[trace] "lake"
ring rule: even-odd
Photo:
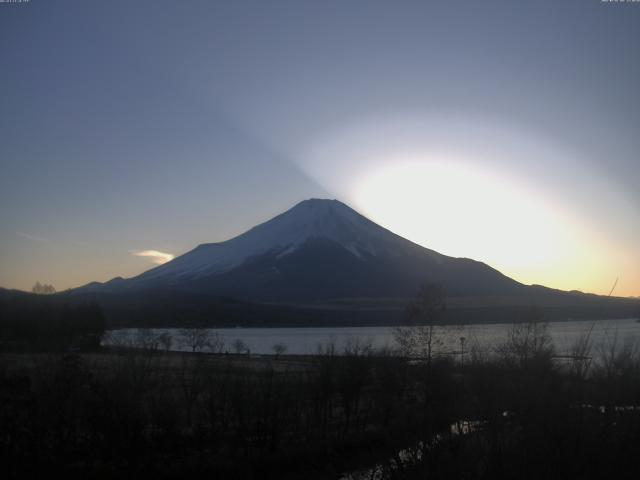
[[[331,327],[329,328],[223,328],[207,329],[209,335],[224,341],[223,351],[235,352],[233,343],[240,340],[252,354],[273,354],[273,345],[280,344],[286,346],[286,354],[317,354],[319,345],[335,344],[336,352],[341,353],[348,344],[356,342],[369,343],[375,348],[396,347],[392,327]],[[594,351],[601,345],[610,345],[614,342],[621,346],[626,342],[640,342],[640,323],[635,319],[553,322],[548,324],[548,330],[557,352],[561,354],[568,354],[576,341],[590,331]],[[436,327],[435,336],[440,340],[436,350],[443,354],[460,352],[460,337],[465,337],[465,351],[473,346],[489,352],[507,339],[512,324],[484,324],[482,325],[464,325],[452,327]],[[172,337],[171,350],[186,351],[192,350],[187,344],[181,329],[167,328],[169,329],[122,329],[109,331],[105,338],[104,345],[135,345],[138,339],[166,333]]]

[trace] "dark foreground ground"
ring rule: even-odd
[[[472,351],[460,358],[409,360],[354,343],[339,356],[329,346],[316,357],[262,357],[169,353],[156,350],[127,350],[86,353],[5,353],[0,356],[0,462],[3,478],[41,478],[61,474],[66,478],[184,478],[293,479],[340,478],[353,471],[352,478],[510,478],[617,478],[637,478],[640,470],[640,357],[636,348],[619,340],[594,349],[586,342],[576,347],[574,359],[557,359],[542,330],[521,327],[489,358]]]

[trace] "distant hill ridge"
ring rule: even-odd
[[[317,317],[337,319],[349,323],[367,322],[367,316],[375,324],[401,321],[404,303],[426,282],[443,284],[454,309],[497,309],[503,312],[515,307],[537,305],[553,309],[566,317],[592,315],[599,311],[602,315],[629,316],[637,303],[630,299],[617,299],[522,284],[481,262],[466,258],[449,257],[414,243],[378,225],[338,200],[310,199],[301,202],[285,212],[228,241],[203,244],[171,261],[128,279],[118,277],[104,283],[94,282],[67,293],[70,298],[89,298],[120,311],[156,307],[160,302],[166,307],[155,314],[162,316],[209,318],[207,312],[252,311],[255,319],[260,316],[258,305],[275,317]],[[484,322],[492,319],[488,313]]]

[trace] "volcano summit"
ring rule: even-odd
[[[450,295],[501,295],[518,293],[523,286],[485,264],[468,259],[448,257],[409,241],[376,224],[338,200],[310,199],[228,241],[201,245],[169,262],[145,272],[134,278],[109,282],[102,285],[92,284],[90,290],[107,289],[113,291],[128,291],[160,288],[205,293],[255,301],[300,301],[339,299],[359,297],[410,297],[422,282],[437,282],[443,284]]]
[[[378,225],[337,200],[310,199],[232,239],[223,242],[203,244],[176,258],[130,279],[117,278],[105,283],[94,282],[69,293],[73,297],[93,300],[101,304],[109,314],[121,317],[124,311],[129,320],[140,317],[170,318],[161,322],[176,323],[194,317],[209,323],[212,317],[225,317],[225,323],[246,324],[247,312],[252,312],[250,324],[272,325],[271,319],[296,318],[283,323],[299,325],[297,319],[312,316],[311,324],[326,324],[329,316],[332,324],[393,323],[401,321],[405,304],[425,282],[442,284],[449,297],[450,317],[460,321],[512,321],[514,309],[536,305],[545,308],[556,318],[600,316],[610,318],[628,315],[628,310],[636,307],[623,300],[520,284],[484,263],[469,259],[449,257],[411,242]],[[320,311],[323,319],[317,320]]]

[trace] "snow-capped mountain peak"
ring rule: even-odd
[[[163,278],[177,281],[186,278],[194,278],[222,273],[240,265],[249,258],[272,252],[279,258],[291,254],[310,240],[322,239],[335,242],[359,258],[385,253],[396,254],[399,248],[404,249],[416,247],[412,243],[379,226],[338,200],[318,199],[309,199],[299,203],[287,211],[261,224],[234,238],[224,242],[204,244],[170,262],[150,270],[135,278],[136,283]]]

